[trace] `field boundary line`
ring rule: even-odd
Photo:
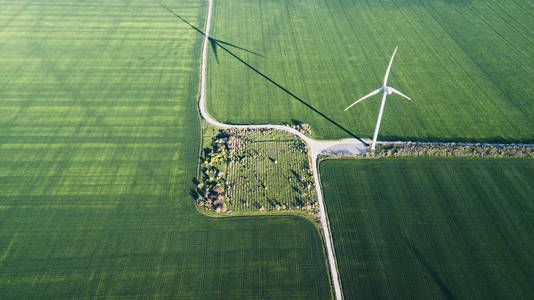
[[[281,130],[290,133],[299,137],[308,145],[312,161],[312,167],[320,211],[320,220],[325,242],[331,282],[333,284],[334,298],[339,300],[343,299],[341,288],[341,284],[333,249],[333,242],[326,214],[317,168],[317,159],[319,154],[328,148],[341,146],[345,152],[350,152],[354,154],[361,154],[365,153],[365,148],[364,144],[356,139],[348,139],[332,141],[317,141],[312,139],[295,129],[284,125],[237,125],[221,123],[210,116],[206,109],[206,84],[207,54],[211,24],[213,0],[208,0],[208,11],[205,26],[201,60],[200,89],[198,104],[199,111],[202,118],[211,124],[218,127],[227,129],[231,128],[254,129],[272,129]]]
[[[294,135],[302,139],[308,147],[312,162],[312,170],[317,193],[320,211],[320,222],[325,242],[327,258],[329,263],[329,271],[330,277],[334,290],[334,298],[338,300],[343,299],[340,277],[338,273],[332,237],[328,218],[326,212],[318,168],[318,158],[320,154],[366,154],[366,147],[362,141],[352,138],[337,140],[315,140],[307,136],[301,132],[291,127],[284,125],[266,124],[260,125],[256,124],[244,125],[239,125],[222,123],[213,118],[207,111],[206,104],[206,90],[207,56],[212,12],[213,0],[208,0],[208,11],[205,24],[204,37],[202,48],[200,75],[200,91],[198,101],[198,109],[201,116],[206,122],[217,127],[225,129],[237,128],[244,129],[271,129],[284,131]],[[443,142],[426,142],[404,141],[378,141],[377,143],[383,145],[388,145],[403,144],[408,145],[412,144],[427,145],[452,145],[475,146],[509,146],[534,147],[534,144],[513,143],[509,144],[497,143],[487,143]]]

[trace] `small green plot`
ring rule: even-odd
[[[306,145],[296,136],[280,131],[261,129],[240,129],[218,130],[206,124],[204,128],[204,157],[200,167],[201,173],[197,191],[200,197],[196,200],[200,207],[209,211],[214,209],[222,215],[284,213],[294,213],[307,215],[311,217],[318,212],[317,196]]]

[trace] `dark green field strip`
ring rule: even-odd
[[[202,39],[154,1],[99,1],[95,2],[47,1],[0,1],[0,164],[0,299],[125,298],[251,299],[270,298],[329,299],[331,294],[321,239],[314,225],[304,219],[291,217],[211,219],[197,213],[190,194],[192,179],[196,176],[200,138],[197,97]],[[165,3],[199,25],[204,22],[207,2],[178,0]]]
[[[273,297],[286,298],[290,295],[299,298],[325,298],[324,286],[308,283],[326,280],[323,267],[309,262],[322,257],[322,247],[314,247],[309,244],[320,244],[319,237],[311,224],[294,219],[275,218],[275,220],[257,219],[225,220],[224,224],[217,222],[199,222],[188,217],[175,218],[176,209],[163,214],[161,208],[133,207],[134,201],[122,207],[71,209],[40,210],[43,215],[34,221],[19,222],[26,219],[29,213],[36,215],[34,210],[20,209],[10,210],[10,216],[1,218],[14,227],[10,242],[2,251],[9,259],[2,261],[2,275],[0,280],[5,292],[3,297],[14,298],[22,295],[33,298],[66,296],[87,297],[108,295],[130,297],[157,296],[167,297],[220,298],[248,298]],[[288,220],[293,222],[292,226],[288,228]],[[25,231],[29,227],[34,227],[32,231]],[[40,227],[43,223],[51,225]]]
[[[478,299],[531,299],[534,295],[531,283],[534,279],[534,204],[534,160],[448,159],[399,159],[329,160],[320,164],[326,202],[345,296],[351,298],[377,299],[382,298],[420,299],[439,298]]]
[[[346,133],[336,127],[335,122],[357,135],[370,136],[374,130],[380,98],[369,99],[347,112],[342,112],[351,102],[381,85],[388,60],[395,46],[399,46],[389,83],[416,100],[410,103],[395,95],[389,98],[381,131],[381,139],[408,139],[412,140],[532,142],[534,129],[532,97],[527,88],[534,77],[533,33],[534,23],[534,8],[529,1],[440,1],[405,0],[359,1],[254,1],[232,0],[215,3],[213,37],[263,55],[259,56],[232,47],[228,49],[298,98],[293,97],[253,70],[229,55],[219,47],[217,53],[211,50],[208,81],[208,110],[220,121],[235,123],[286,123],[293,119],[312,124],[315,137],[324,138],[348,137]],[[329,120],[315,112],[312,108],[325,115]]]

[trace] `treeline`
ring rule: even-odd
[[[227,197],[226,193],[228,185],[226,178],[226,174],[221,169],[230,161],[231,153],[228,149],[229,136],[221,131],[219,135],[215,138],[210,146],[203,149],[203,155],[201,158],[201,165],[200,163],[201,172],[196,192],[196,198],[197,204],[207,210],[214,210],[217,212],[227,212],[227,204],[226,206]]]
[[[405,157],[409,156],[422,157],[465,157],[488,158],[534,158],[534,148],[532,147],[511,145],[507,146],[483,145],[455,145],[451,144],[443,145],[419,144],[401,144],[379,145],[374,152],[370,151],[365,154],[364,157],[378,158],[383,157]]]

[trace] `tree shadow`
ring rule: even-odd
[[[301,181],[301,177],[295,170],[291,169],[290,170],[290,171],[295,177],[298,181]]]
[[[197,185],[198,187],[199,182],[197,178],[195,177],[193,177],[191,181],[192,181],[194,188],[191,188],[189,192],[190,196],[196,201],[198,199],[199,195]]]
[[[219,40],[208,36],[208,39],[211,45],[212,49],[216,49],[218,47],[248,68],[253,71],[278,88],[294,99],[298,101],[320,116],[346,133],[350,136],[358,140],[365,145],[368,146],[366,142],[344,127],[305,101],[266,75],[234,53],[225,46],[245,51],[258,56],[265,57],[265,56],[230,43]],[[205,37],[205,33],[197,27],[193,25],[170,9],[164,5],[160,5],[183,22]],[[218,57],[215,53],[217,63],[218,61]],[[216,50],[213,51],[216,53]]]
[[[291,125],[293,125],[298,126],[303,124],[303,122],[299,120],[295,119],[291,119]]]

